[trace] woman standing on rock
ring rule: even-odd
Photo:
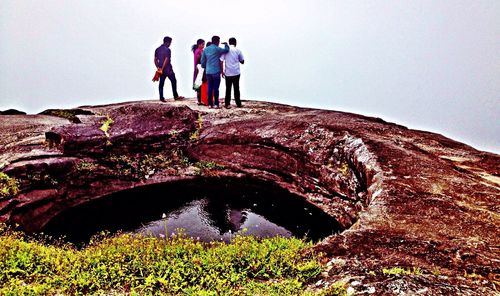
[[[198,39],[196,44],[192,45],[192,50],[194,54],[194,64],[193,85],[193,89],[196,90],[197,94],[197,99],[198,105],[202,104],[201,98],[202,100],[202,84],[200,84],[196,83],[197,77],[202,66],[198,67],[198,65],[201,65],[201,58],[203,50],[205,46],[205,41],[202,39]],[[204,76],[202,79],[202,83],[206,83],[206,79]]]

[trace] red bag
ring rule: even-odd
[[[201,90],[201,101],[204,105],[208,106],[208,81],[207,83],[206,81],[202,83]]]
[[[158,81],[159,81],[160,76],[162,75],[162,71],[161,70],[157,70],[155,73],[155,74],[152,80],[153,82]]]

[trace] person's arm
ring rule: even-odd
[[[228,44],[227,43],[227,42],[222,43],[225,45],[224,49],[222,49],[222,53],[224,54],[229,52],[230,48]]]
[[[224,63],[226,54],[222,54],[224,55],[221,55],[220,59],[219,63],[220,61],[220,67],[222,75],[222,77],[225,77]]]
[[[244,57],[241,51],[239,51],[239,53],[238,58],[240,63],[243,64],[244,64]]]
[[[169,58],[166,57],[161,68],[162,73],[164,69],[168,62]]]

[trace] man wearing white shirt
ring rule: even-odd
[[[234,92],[235,100],[237,107],[242,107],[240,99],[239,81],[240,77],[240,63],[244,65],[244,58],[242,52],[236,48],[236,43],[237,43],[235,38],[229,38],[229,52],[221,56],[221,61],[224,61],[224,72],[226,84],[225,104],[225,108],[229,108],[230,103],[231,99],[231,89],[234,84]]]

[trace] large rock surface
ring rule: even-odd
[[[314,247],[322,253],[327,270],[310,288],[322,288],[335,281],[345,281],[357,292],[380,294],[434,294],[493,295],[499,290],[500,256],[500,156],[478,150],[434,133],[412,130],[374,118],[340,112],[300,108],[264,102],[245,102],[245,108],[213,110],[198,106],[191,100],[166,103],[147,101],[123,103],[114,105],[81,107],[72,120],[46,115],[0,115],[0,170],[18,181],[17,195],[0,198],[0,221],[19,225],[27,231],[37,231],[64,209],[123,190],[151,184],[201,178],[252,178],[275,184],[302,197],[335,218],[344,230],[325,239]],[[399,266],[412,271],[410,275],[391,275],[383,272]],[[218,164],[208,168],[201,163]]]

